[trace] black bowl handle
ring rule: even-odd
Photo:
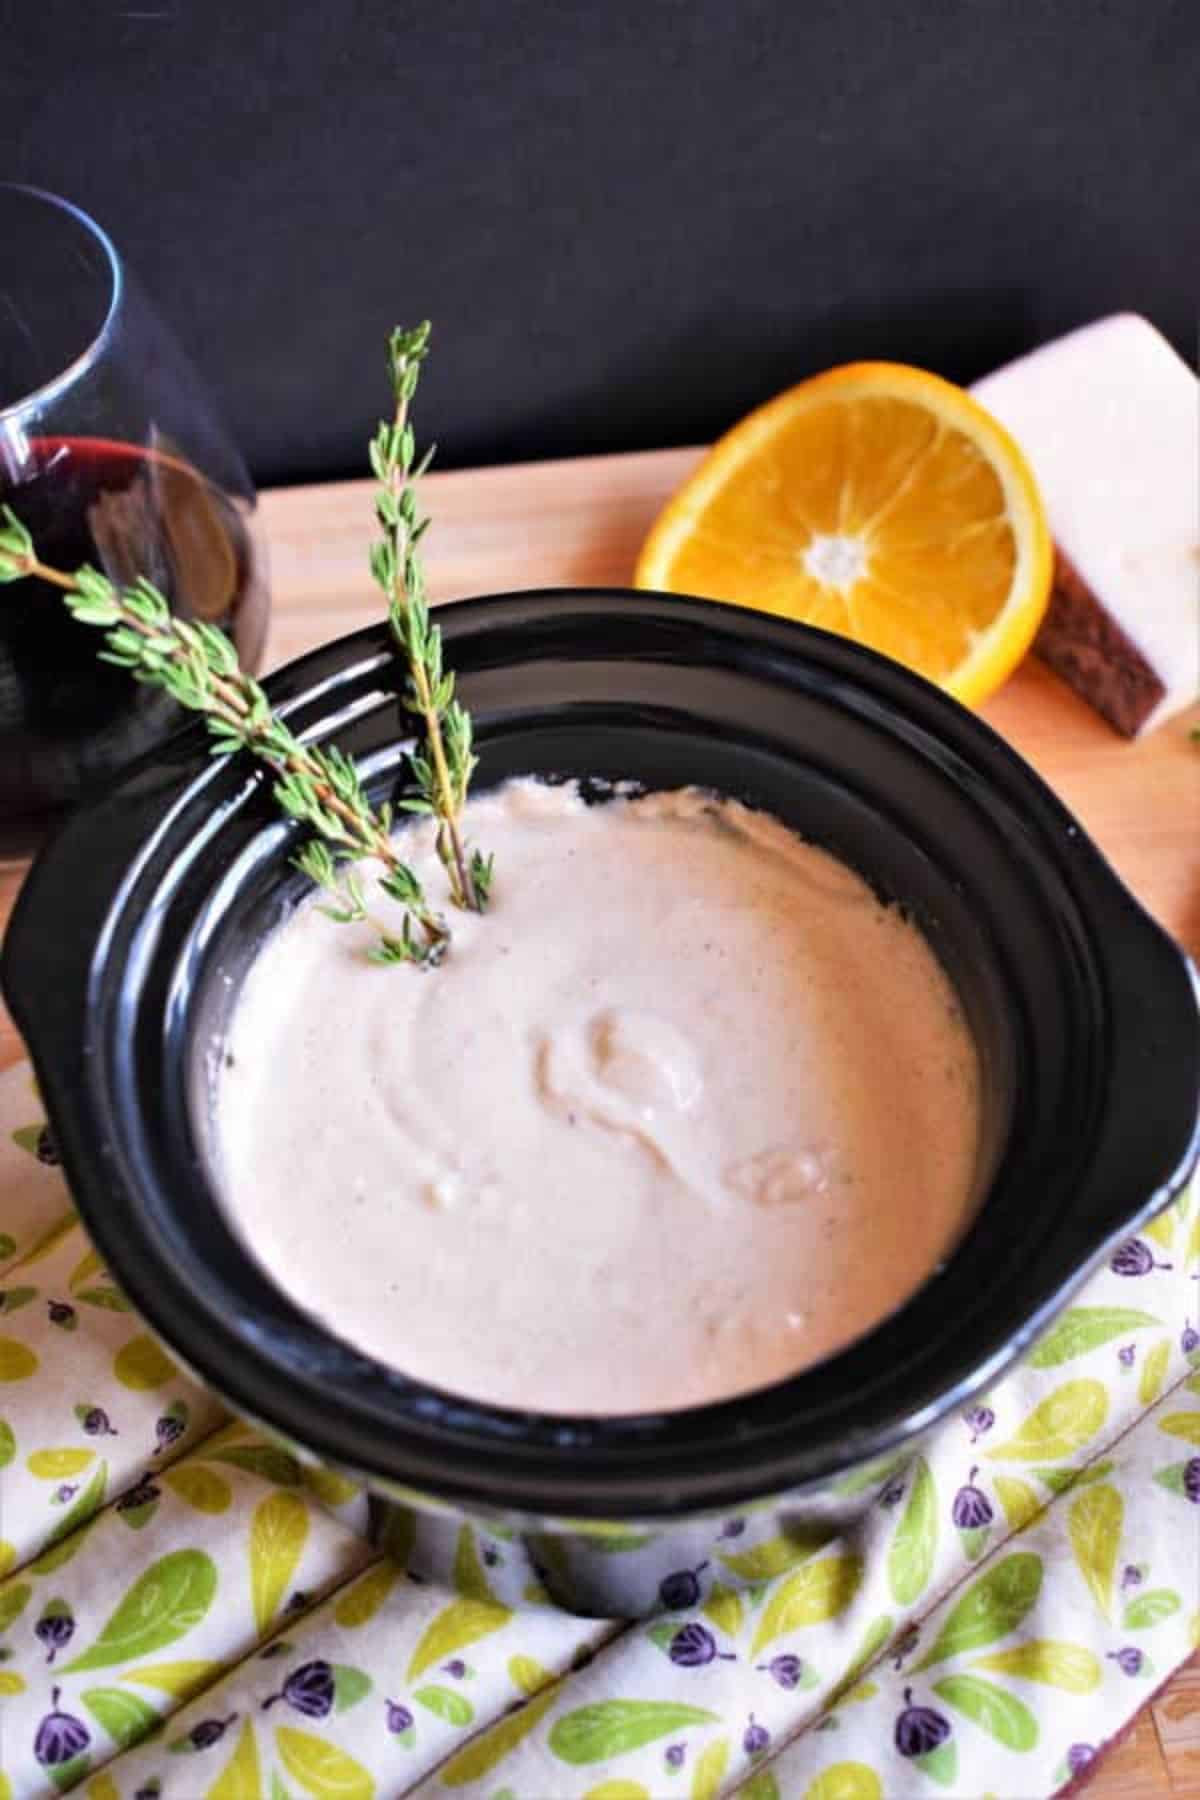
[[[1134,1231],[1159,1213],[1184,1187],[1200,1157],[1200,977],[1195,966],[1173,939],[1149,916],[1094,850],[1090,852],[1103,871],[1090,896],[1089,911],[1105,933],[1111,1061],[1105,1108],[1098,1129],[1090,1190],[1097,1206],[1091,1220],[1109,1237]]]
[[[43,1089],[69,1069],[80,1075],[86,1062],[91,968],[116,900],[153,848],[158,832],[168,827],[179,796],[198,778],[219,773],[202,727],[190,726],[171,737],[159,751],[123,772],[116,787],[93,795],[71,813],[36,858],[21,887],[5,934],[0,965],[0,989],[22,1035],[40,1049],[34,1060]]]

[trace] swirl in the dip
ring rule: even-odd
[[[621,1413],[697,1404],[778,1380],[843,1345],[897,1306],[932,1271],[966,1223],[979,1133],[976,1053],[949,981],[919,931],[842,865],[769,818],[691,790],[587,807],[574,789],[520,781],[470,803],[467,828],[497,854],[493,904],[486,916],[456,914],[452,952],[438,971],[382,970],[364,961],[368,927],[335,927],[307,904],[263,947],[238,1001],[216,1101],[228,1209],[243,1237],[280,1285],[335,1333],[414,1377],[472,1397],[543,1411]],[[428,828],[409,831],[405,849],[433,892],[440,880]]]

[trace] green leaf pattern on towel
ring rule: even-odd
[[[135,1581],[90,1647],[66,1666],[66,1672],[106,1667],[141,1658],[183,1637],[204,1618],[217,1592],[217,1568],[209,1554],[199,1550],[178,1550],[159,1559]]]
[[[589,1704],[561,1716],[550,1730],[547,1741],[551,1753],[564,1762],[572,1764],[592,1764],[617,1758],[673,1733],[685,1731],[691,1726],[718,1723],[718,1714],[681,1703],[662,1700],[618,1699]]]
[[[413,1697],[416,1703],[451,1725],[464,1726],[470,1723],[474,1716],[473,1707],[463,1694],[446,1686],[432,1684],[415,1690]]]
[[[1182,1604],[1179,1596],[1174,1590],[1160,1589],[1141,1593],[1125,1607],[1123,1623],[1127,1630],[1141,1631],[1151,1629],[1180,1610]]]
[[[806,1791],[803,1800],[884,1800],[879,1775],[865,1763],[844,1761],[831,1765],[819,1774]],[[751,1794],[751,1783],[741,1791],[740,1800],[746,1800]]]
[[[1039,1598],[1043,1576],[1043,1562],[1038,1555],[1024,1551],[1007,1554],[971,1585],[952,1606],[931,1648],[918,1666],[921,1670],[970,1650],[980,1648],[1009,1635],[1024,1619]]]
[[[1103,1671],[1101,1662],[1092,1651],[1071,1642],[1052,1640],[1030,1639],[1009,1649],[974,1659],[971,1666],[974,1670],[985,1670],[1057,1688],[1072,1694],[1088,1694],[1100,1685]]]
[[[454,1757],[441,1771],[441,1784],[450,1788],[460,1788],[484,1779],[527,1737],[534,1731],[558,1698],[557,1689],[549,1689],[534,1697],[520,1710],[504,1718],[477,1737]]]
[[[1029,1366],[1040,1369],[1054,1367],[1075,1359],[1115,1339],[1124,1338],[1140,1330],[1161,1324],[1152,1314],[1124,1307],[1106,1307],[1080,1306],[1069,1309],[1039,1341],[1029,1356]]]
[[[255,1622],[259,1633],[265,1635],[272,1624],[286,1596],[303,1553],[309,1530],[309,1508],[299,1495],[278,1490],[265,1496],[256,1507],[251,1523],[250,1542],[250,1576]]]
[[[767,1601],[753,1639],[751,1654],[757,1656],[778,1638],[835,1619],[848,1610],[862,1579],[863,1561],[857,1555],[833,1555],[816,1558],[777,1584]]]
[[[309,1732],[281,1726],[275,1732],[275,1744],[284,1769],[313,1800],[372,1800],[376,1790],[374,1779],[364,1766],[344,1750]]]
[[[1008,1749],[1023,1752],[1031,1750],[1037,1742],[1038,1730],[1035,1718],[1023,1701],[995,1684],[978,1676],[966,1673],[947,1676],[935,1684],[934,1692]]]
[[[1070,1544],[1080,1572],[1104,1618],[1111,1618],[1113,1586],[1124,1518],[1124,1502],[1116,1488],[1107,1483],[1086,1488],[1072,1499],[1068,1508],[1068,1528]]]
[[[1080,1377],[1062,1384],[1037,1404],[1010,1438],[989,1451],[989,1458],[1041,1463],[1073,1456],[1092,1440],[1102,1428],[1108,1415],[1109,1399],[1105,1385],[1095,1378]]]
[[[770,1538],[744,1551],[723,1553],[720,1560],[728,1571],[746,1582],[755,1583],[771,1579],[788,1571],[809,1559],[830,1540],[831,1533],[825,1530],[812,1529],[806,1532],[782,1535]]]
[[[159,1723],[159,1712],[136,1692],[109,1687],[84,1690],[81,1696],[84,1705],[106,1732],[114,1748],[124,1748],[137,1742]]]
[[[892,1597],[897,1605],[908,1607],[916,1602],[927,1586],[933,1570],[937,1539],[937,1491],[928,1463],[922,1456],[913,1463],[911,1486],[903,1514],[888,1556],[888,1572]]]

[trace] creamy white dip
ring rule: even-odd
[[[229,1212],[245,1241],[283,1289],[338,1335],[411,1376],[473,1398],[546,1411],[625,1413],[707,1402],[777,1380],[841,1347],[897,1306],[931,1272],[965,1225],[972,1198],[979,1112],[977,1056],[951,985],[921,933],[845,867],[769,818],[694,790],[587,806],[574,789],[519,781],[469,803],[468,834],[497,857],[493,904],[485,916],[453,914],[453,949],[436,972],[367,964],[368,927],[334,925],[306,904],[264,945],[237,1000],[215,1111]],[[433,894],[445,888],[426,826],[408,831],[404,848]]]

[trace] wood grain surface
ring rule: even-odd
[[[451,473],[427,478],[423,496],[435,522],[426,543],[431,590],[437,601],[538,586],[627,584],[638,547],[657,509],[697,461],[698,451],[678,450]],[[1036,660],[1027,661],[984,713],[1056,789],[1144,903],[1193,955],[1200,956],[1200,749],[1188,739],[1194,711],[1135,745],[1122,741]],[[369,484],[354,481],[265,493],[261,509],[271,557],[274,611],[267,658],[269,668],[379,615],[365,566],[372,514]],[[1089,1800],[1146,1800],[1163,1795],[1200,1797],[1200,1657],[1195,1657],[1143,1711],[1086,1784]],[[0,1068],[21,1054],[17,1034],[0,1008]],[[0,922],[6,919],[22,872],[0,869]]]

